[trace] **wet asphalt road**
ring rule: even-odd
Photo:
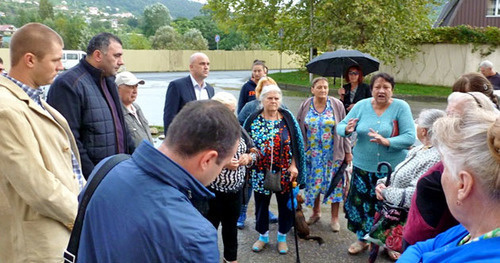
[[[165,96],[168,85],[172,80],[179,78],[188,76],[189,72],[166,72],[164,73],[136,73],[137,77],[145,80],[145,85],[140,85],[136,102],[140,105],[146,117],[151,125],[163,125],[163,109],[165,100]],[[216,71],[210,72],[209,77],[205,80],[215,88],[215,92],[224,91],[231,93],[238,98],[241,87],[248,79],[251,73],[250,71]],[[414,118],[417,116],[421,109],[430,108],[444,109],[446,106],[446,100],[433,100],[425,99],[403,98],[410,104]],[[299,106],[309,95],[309,93],[283,91],[283,102],[293,113],[297,113]],[[276,71],[270,71],[271,73]]]
[[[341,228],[340,232],[332,232],[330,228],[330,205],[324,205],[321,207],[322,215],[320,221],[310,226],[311,235],[321,236],[325,242],[321,247],[316,241],[298,239],[299,252],[301,263],[308,263],[339,262],[367,262],[369,254],[368,250],[357,255],[349,255],[347,249],[352,242],[356,241],[355,234],[346,229],[347,222],[342,211],[339,214]],[[289,247],[289,253],[285,255],[280,255],[277,250],[276,239],[278,224],[271,224],[269,234],[270,242],[266,249],[258,253],[253,252],[251,248],[253,244],[258,238],[258,234],[255,228],[254,205],[252,196],[247,213],[247,217],[245,229],[238,231],[238,262],[243,263],[271,262],[284,263],[291,263],[296,262],[296,258],[295,241],[293,237],[293,227],[287,235],[287,243]],[[376,262],[392,262],[385,253],[380,252]],[[273,197],[270,208],[276,215],[278,210],[275,198]],[[219,226],[219,250],[221,253],[221,263],[222,261],[222,243]],[[305,208],[304,213],[307,220],[311,214],[312,209]]]
[[[335,233],[330,230],[330,206],[322,205],[322,217],[319,222],[311,226],[311,235],[321,236],[326,243],[320,246],[314,241],[298,240],[300,262],[307,263],[338,262],[367,262],[369,254],[368,250],[357,255],[349,255],[347,249],[350,244],[356,240],[356,235],[345,228],[347,223],[341,210],[340,215],[340,222],[341,228],[340,232]],[[285,255],[280,255],[277,250],[276,240],[277,230],[277,224],[270,224],[270,244],[262,252],[256,253],[252,251],[251,247],[258,237],[255,227],[254,205],[252,196],[247,214],[246,228],[238,231],[238,262],[243,263],[266,262],[296,262],[296,256],[295,241],[293,237],[293,228],[287,236],[287,241],[289,248],[289,253]],[[167,73],[137,73],[136,76],[145,80],[146,84],[140,87],[137,102],[141,107],[151,125],[162,125],[163,107],[168,83],[174,79],[187,76],[189,72],[169,72]],[[207,82],[214,86],[216,92],[221,91],[231,92],[238,99],[240,88],[250,75],[250,71],[219,71],[210,73]],[[403,98],[410,104],[414,118],[422,109],[431,108],[444,109],[446,105],[446,100],[435,100],[408,98]],[[284,91],[283,101],[295,114],[300,104],[309,95],[305,93],[289,92]],[[385,253],[379,252],[377,262],[392,262]],[[277,205],[274,196],[271,202],[271,210],[277,215]],[[219,227],[219,248],[222,263],[223,247]],[[311,209],[303,208],[306,219],[311,215]]]

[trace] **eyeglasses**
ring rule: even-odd
[[[359,72],[355,71],[351,71],[347,73],[350,75],[359,75]]]

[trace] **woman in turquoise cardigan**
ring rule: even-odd
[[[357,131],[357,139],[353,151],[353,174],[347,199],[344,204],[348,223],[348,229],[357,234],[358,240],[352,244],[347,251],[351,254],[357,254],[367,249],[368,244],[363,238],[369,231],[372,226],[377,204],[375,189],[377,180],[387,176],[387,172],[377,173],[377,165],[381,162],[389,162],[393,168],[405,159],[408,149],[415,141],[415,126],[409,105],[403,100],[392,98],[395,83],[393,77],[386,73],[379,73],[373,77],[371,81],[372,97],[359,101],[342,121],[337,125],[337,133],[341,136],[348,136]]]

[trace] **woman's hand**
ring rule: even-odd
[[[341,86],[338,90],[338,94],[340,97],[342,101],[344,97],[346,92],[344,88],[342,87]]]
[[[370,129],[370,133],[369,131],[368,135],[373,138],[369,140],[372,142],[376,142],[375,143],[385,146],[390,146],[390,144],[389,140],[385,138],[379,134],[374,130],[371,127]]]
[[[350,164],[351,163],[353,158],[352,153],[345,153],[345,156],[344,161],[348,164]]]
[[[239,166],[239,160],[233,157],[230,162],[225,165],[224,168],[231,170],[237,170],[237,169]]]
[[[345,133],[348,134],[350,134],[355,131],[355,128],[359,119],[357,118],[352,118],[351,120],[350,118],[345,129]]]
[[[379,200],[383,201],[384,199],[382,193],[383,190],[387,188],[384,184],[378,184],[375,189],[376,194],[376,198]]]
[[[355,103],[350,104],[347,108],[347,111],[349,111],[354,107]]]
[[[290,175],[290,181],[294,181],[297,178],[298,174],[298,170],[295,164],[295,163],[294,159],[288,169],[288,171]]]
[[[250,154],[245,153],[240,156],[239,163],[240,166],[245,166],[251,163],[252,162],[252,158]]]

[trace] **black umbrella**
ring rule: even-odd
[[[345,171],[347,167],[347,163],[344,161],[342,161],[342,163],[336,173],[333,175],[328,189],[324,196],[324,201],[328,199],[329,195],[333,192],[335,188],[343,177]]]
[[[337,50],[332,52],[326,52],[314,58],[306,65],[308,72],[326,77],[342,77],[345,70],[352,66],[357,65],[361,67],[364,75],[371,73],[379,69],[379,61],[370,55],[356,50]]]

